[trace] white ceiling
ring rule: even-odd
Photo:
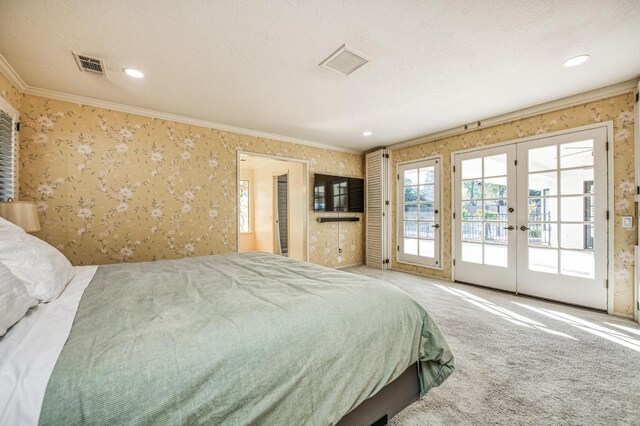
[[[634,78],[640,74],[640,0],[550,0],[523,1],[505,0],[441,0],[205,1],[109,0],[22,1],[0,0],[0,52],[29,86],[42,88],[358,150],[397,142]],[[372,61],[347,77],[321,67],[318,63],[345,43]],[[78,71],[70,50],[103,58],[109,70],[107,79]],[[581,67],[562,68],[563,60],[581,53],[591,53],[592,59]],[[123,67],[139,68],[147,74],[143,80],[134,80],[120,72]],[[360,133],[370,129],[374,135],[365,139]]]

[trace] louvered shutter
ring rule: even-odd
[[[390,227],[388,179],[389,159],[387,150],[382,149],[367,154],[366,159],[366,265],[379,269],[388,269],[390,265],[389,258],[389,239]]]
[[[0,98],[0,201],[6,201],[10,198],[17,199],[17,134],[16,129],[17,113],[4,99]]]

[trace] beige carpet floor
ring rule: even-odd
[[[456,370],[447,381],[395,417],[390,423],[396,426],[428,425],[640,425],[640,327],[635,322],[597,312],[481,288],[420,277],[395,271],[384,272],[362,267],[351,267],[348,271],[378,278],[394,284],[409,294],[427,309],[441,328],[455,356]]]

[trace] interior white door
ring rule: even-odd
[[[575,132],[524,143],[518,145],[518,261],[517,292],[564,302],[601,309],[607,309],[607,176],[606,127],[585,131]]]
[[[454,164],[455,200],[454,214],[455,252],[455,280],[477,284],[508,291],[516,291],[516,217],[515,213],[516,199],[516,175],[515,171],[516,149],[515,145],[499,146],[456,155]]]

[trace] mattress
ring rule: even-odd
[[[7,334],[8,338],[0,341],[0,424],[171,424],[333,424],[401,375],[412,363],[417,363],[421,395],[443,382],[453,369],[453,357],[438,327],[420,305],[394,286],[373,279],[263,253],[242,253],[176,260],[83,268],[57,301],[40,306]]]

